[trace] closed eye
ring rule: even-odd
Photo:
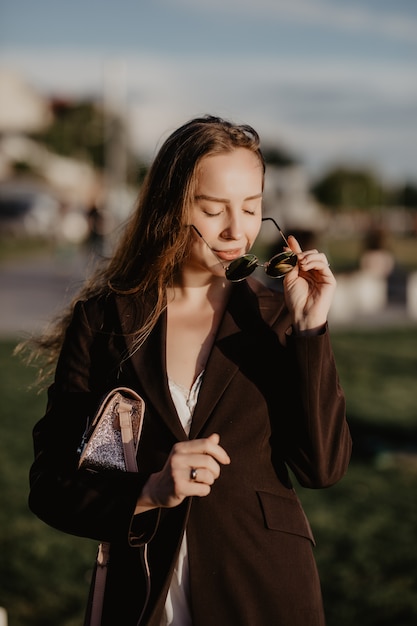
[[[246,203],[243,207],[243,212],[248,213],[246,214],[254,215],[258,214],[261,210],[262,204],[260,200],[258,200],[255,202]]]
[[[209,217],[215,217],[220,215],[224,212],[222,211],[215,212],[209,211],[204,209],[203,211],[205,215],[207,215]]]

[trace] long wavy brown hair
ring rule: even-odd
[[[148,172],[142,186],[135,209],[110,259],[90,277],[68,308],[52,324],[47,332],[20,345],[17,349],[29,355],[28,362],[39,362],[40,380],[44,380],[50,376],[54,368],[73,309],[76,301],[113,292],[120,294],[130,294],[134,293],[153,298],[154,306],[151,314],[141,327],[137,329],[134,344],[135,350],[145,341],[166,306],[166,290],[172,283],[189,252],[191,238],[190,229],[185,227],[189,222],[190,210],[194,196],[200,162],[206,156],[233,151],[238,148],[246,148],[257,155],[265,172],[265,165],[257,132],[247,124],[239,125],[214,116],[209,115],[190,120],[171,134],[161,147]]]

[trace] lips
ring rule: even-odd
[[[232,261],[237,258],[243,255],[241,249],[234,250],[226,251],[213,250],[217,257],[224,261]]]

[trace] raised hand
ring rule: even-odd
[[[210,493],[211,487],[220,474],[221,465],[226,465],[230,463],[230,459],[227,453],[219,444],[220,436],[215,433],[206,438],[180,442],[174,445],[168,458],[162,470],[151,475],[144,487],[137,503],[135,514],[158,507],[174,507],[180,504],[186,497],[193,496],[203,497]]]
[[[284,279],[284,287],[286,303],[291,315],[294,330],[298,333],[313,333],[319,331],[326,322],[336,287],[336,279],[331,271],[325,254],[315,249],[303,251],[294,236],[288,236],[288,242],[291,250],[297,254],[298,261],[294,269],[289,272]]]

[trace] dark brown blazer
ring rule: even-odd
[[[142,303],[137,296],[108,296],[77,303],[58,364],[55,381],[49,390],[47,413],[34,429],[35,460],[31,469],[30,508],[45,522],[63,531],[112,544],[103,620],[104,626],[136,626],[144,602],[145,579],[141,562],[142,544],[148,542],[151,576],[151,594],[142,625],[158,626],[183,532],[187,528],[191,607],[194,626],[323,626],[324,620],[320,586],[312,551],[314,541],[311,529],[288,476],[288,466],[302,486],[313,488],[327,487],[340,480],[347,470],[352,445],[345,417],[345,399],[340,387],[327,327],[320,336],[302,337],[287,334],[289,319],[282,295],[250,279],[234,286],[206,367],[189,437],[205,437],[216,431],[231,459],[206,498],[190,498],[177,508],[152,511],[132,518],[137,498],[149,474],[162,468],[174,443],[186,439],[169,392],[165,360],[166,316],[162,316],[144,346],[129,356],[133,333],[147,312],[151,303]],[[138,453],[139,474],[111,472],[95,473],[77,470],[77,450],[87,421],[105,392],[117,385],[132,386],[146,401],[145,425]]]

